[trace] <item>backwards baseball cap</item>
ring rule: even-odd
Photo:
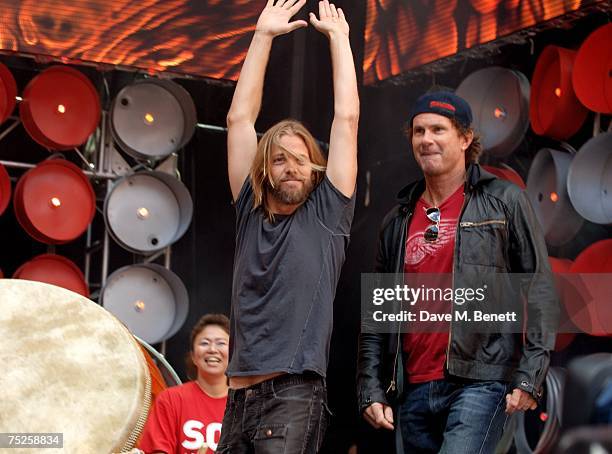
[[[417,99],[410,116],[410,127],[415,116],[422,113],[433,113],[445,116],[452,119],[454,118],[459,124],[466,128],[470,126],[473,118],[471,109],[468,103],[462,98],[451,92],[443,91],[437,91],[423,95]]]

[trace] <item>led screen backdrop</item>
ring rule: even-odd
[[[0,48],[6,51],[42,55],[158,71],[168,71],[220,79],[236,79],[258,16],[264,2],[248,0],[0,0]]]
[[[425,64],[479,44],[489,42],[517,31],[551,19],[590,4],[596,3],[598,0],[367,0],[367,11],[365,36],[364,75],[364,83],[371,84],[399,74]]]

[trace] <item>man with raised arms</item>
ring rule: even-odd
[[[325,381],[332,327],[333,301],[348,242],[354,209],[357,166],[357,136],[359,105],[355,70],[349,39],[349,27],[342,10],[327,1],[319,2],[318,17],[310,12],[310,24],[328,39],[333,70],[334,114],[329,141],[329,152],[326,160],[313,137],[301,123],[294,120],[284,120],[271,127],[258,143],[254,125],[260,110],[265,72],[274,38],[309,25],[304,20],[290,20],[305,5],[305,0],[269,0],[261,14],[238,81],[228,116],[228,174],[237,215],[231,322],[231,358],[227,373],[230,378],[230,389],[218,453],[315,453],[320,447],[326,426],[327,410]]]

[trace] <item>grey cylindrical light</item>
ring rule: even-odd
[[[101,293],[100,299],[103,306],[123,322],[131,332],[148,343],[153,344],[161,342],[173,336],[181,328],[187,317],[189,305],[188,293],[182,281],[171,271],[159,265],[153,264],[138,264],[121,268],[110,275]]]
[[[559,246],[568,242],[577,234],[583,224],[583,220],[574,209],[567,194],[567,176],[572,157],[569,153],[546,148],[541,150],[536,154],[529,171],[527,181],[527,191],[540,223],[544,231],[546,242],[552,246]]]
[[[484,151],[494,156],[501,157],[508,155],[514,151],[522,141],[529,124],[529,107],[530,85],[525,75],[520,72],[496,66],[477,70],[464,79],[456,90],[456,94],[465,99],[471,107],[473,115],[473,125],[476,131],[480,134]]]
[[[193,212],[192,200],[188,190],[178,179],[166,173],[154,171],[146,171],[127,176],[117,181],[113,186],[106,198],[104,208],[104,217],[109,233],[122,247],[131,251],[143,254],[149,254],[164,248],[178,240],[185,232],[189,226]]]
[[[612,224],[612,133],[605,133],[592,138],[582,146],[573,161],[569,169],[567,185],[567,190],[572,203],[578,213],[591,222],[602,224]]]
[[[117,95],[111,107],[110,117],[111,129],[114,139],[122,150],[137,159],[157,160],[166,157],[185,145],[192,138],[197,122],[195,106],[191,97],[185,89],[176,83],[168,80],[146,79],[123,88]]]

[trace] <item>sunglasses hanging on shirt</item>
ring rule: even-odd
[[[440,209],[436,207],[432,207],[425,210],[426,216],[430,222],[435,223],[426,228],[424,234],[424,238],[426,242],[431,243],[435,242],[438,238],[439,234],[439,229],[441,216]]]

